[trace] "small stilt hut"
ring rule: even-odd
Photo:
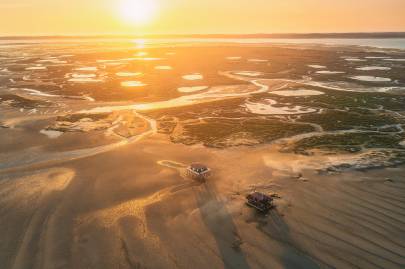
[[[266,213],[271,209],[274,207],[273,200],[273,198],[265,194],[258,192],[254,192],[246,196],[247,201],[247,205],[251,206],[264,213]]]
[[[196,180],[206,180],[211,174],[211,169],[210,169],[205,165],[198,163],[193,163],[195,164],[191,164],[187,169],[187,175],[192,178]]]

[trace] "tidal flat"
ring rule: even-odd
[[[350,46],[332,46],[257,44],[180,44],[135,46],[133,42],[117,44],[19,44],[0,46],[0,235],[0,264],[2,268],[203,268],[404,268],[405,264],[405,66],[403,50]],[[275,209],[262,215],[245,205],[245,196],[254,190],[275,196]],[[186,177],[185,168],[192,163],[203,163],[212,169],[212,176],[204,183]]]

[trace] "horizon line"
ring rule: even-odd
[[[0,39],[4,40],[7,39],[31,39],[74,38],[405,38],[405,31],[385,31],[381,32],[319,32],[297,33],[253,33],[249,34],[225,33],[211,33],[197,34],[199,33],[191,34],[143,34],[139,35],[133,34],[113,34],[109,33],[103,34],[52,34],[30,35],[0,35]]]

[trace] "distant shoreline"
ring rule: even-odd
[[[50,39],[99,39],[103,38],[124,39],[137,39],[141,38],[150,39],[162,39],[169,38],[174,39],[179,38],[221,38],[225,39],[228,38],[251,39],[263,38],[284,39],[331,39],[335,38],[342,39],[382,39],[405,38],[405,32],[377,32],[375,33],[295,33],[273,34],[193,34],[161,35],[61,35],[25,36],[0,36],[0,40],[27,40]]]

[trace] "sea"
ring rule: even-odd
[[[351,38],[311,38],[307,39],[301,38],[282,39],[278,38],[181,38],[161,39],[157,38],[149,39],[134,39],[112,38],[94,38],[84,37],[82,38],[41,38],[17,39],[13,38],[0,40],[0,46],[21,45],[44,44],[53,44],[86,43],[97,43],[101,44],[110,43],[133,43],[147,46],[160,45],[204,43],[227,43],[250,44],[317,44],[329,46],[340,46],[344,45],[353,46],[359,46],[379,48],[390,49],[398,49],[405,50],[405,38]]]

